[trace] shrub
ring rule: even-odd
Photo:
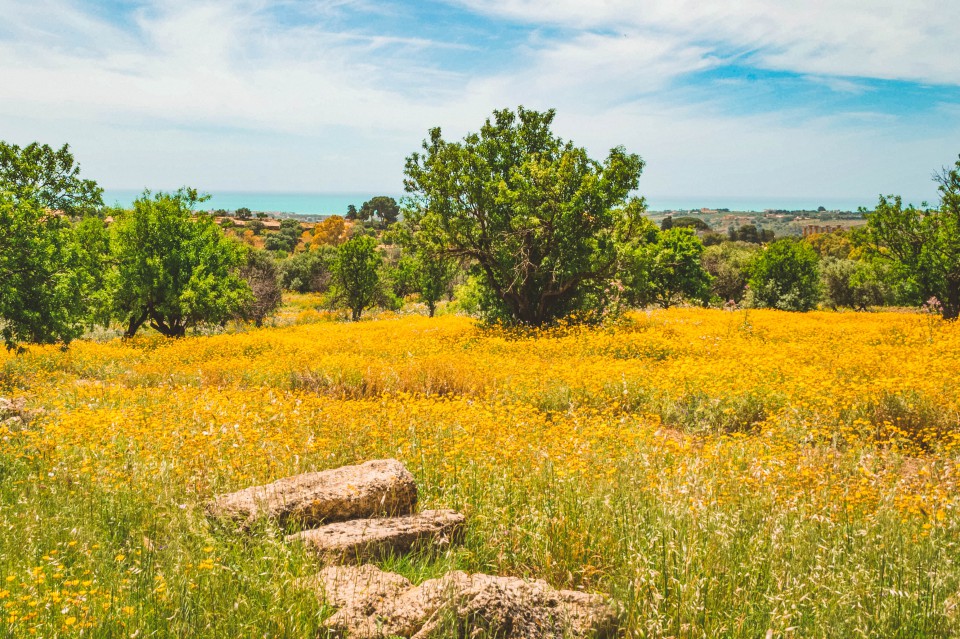
[[[772,243],[759,253],[751,268],[750,286],[751,302],[755,306],[775,308],[791,311],[807,311],[815,307],[820,298],[820,287],[817,256],[815,251],[805,243],[784,239]]]

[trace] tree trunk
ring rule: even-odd
[[[166,337],[178,338],[185,336],[186,323],[181,320],[173,320],[168,322],[157,314],[153,314],[153,321],[150,326]]]
[[[148,317],[148,311],[144,311],[141,316],[132,317],[124,334],[124,338],[132,338],[147,319]]]
[[[942,318],[949,320],[956,320],[960,314],[960,281],[947,281],[947,299],[942,301]]]

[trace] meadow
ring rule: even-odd
[[[785,313],[780,311],[683,309],[635,313],[607,326],[517,330],[484,327],[463,316],[386,315],[352,324],[313,309],[311,297],[292,296],[278,326],[172,340],[157,336],[75,341],[66,351],[53,346],[0,355],[0,396],[26,398],[30,423],[0,426],[0,637],[313,637],[330,610],[297,582],[318,569],[313,559],[265,521],[249,536],[236,536],[205,517],[202,504],[213,495],[293,474],[388,456],[402,460],[418,479],[423,507],[456,507],[468,517],[465,544],[439,553],[383,562],[418,582],[452,568],[547,579],[554,586],[608,594],[624,606],[624,637],[956,637],[960,629],[960,325],[917,313]]]

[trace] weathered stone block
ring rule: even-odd
[[[286,541],[301,541],[330,562],[356,562],[406,553],[419,546],[442,546],[454,542],[461,534],[465,519],[463,515],[451,510],[428,510],[417,514],[398,517],[362,519],[329,524],[288,536]]]
[[[616,609],[602,596],[567,590],[556,590],[543,581],[467,573],[456,571],[414,587],[404,578],[367,565],[359,567],[333,566],[325,569],[309,583],[323,600],[340,609],[326,621],[327,627],[352,638],[367,639],[395,636],[422,639],[447,629],[445,624],[454,624],[457,635],[470,636],[479,630],[504,639],[542,639],[568,637],[607,637],[616,634],[619,619]]]
[[[413,475],[398,461],[386,459],[319,472],[313,472],[282,479],[267,485],[251,487],[237,492],[218,496],[208,504],[208,513],[212,516],[230,519],[247,526],[260,517],[268,517],[282,526],[295,525],[306,527],[359,518],[405,515],[414,511],[417,501],[417,489]]]

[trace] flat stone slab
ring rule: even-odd
[[[211,516],[235,521],[246,527],[261,517],[271,518],[281,526],[296,525],[308,527],[350,519],[405,515],[414,512],[417,501],[417,487],[413,476],[398,460],[386,459],[319,472],[312,472],[282,479],[267,485],[251,487],[237,492],[218,496],[206,505]]]
[[[616,635],[619,620],[617,610],[602,596],[575,591],[554,589],[542,580],[527,580],[455,571],[416,587],[401,576],[383,572],[372,565],[358,566],[333,566],[326,568],[306,584],[315,590],[321,599],[339,610],[324,623],[328,628],[352,638],[369,639],[395,636],[414,639],[424,639],[438,634],[469,637],[480,630],[503,639],[558,639],[562,637],[608,637]]]
[[[465,519],[463,515],[451,510],[427,510],[417,514],[388,518],[367,518],[328,524],[314,529],[307,530],[288,536],[286,541],[301,541],[328,561],[342,563],[351,563],[407,553],[416,547],[448,545],[458,540],[462,532]]]

